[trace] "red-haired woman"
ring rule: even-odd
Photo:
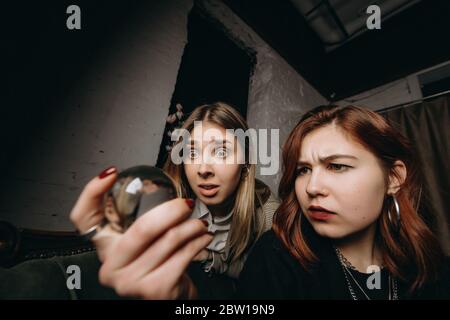
[[[314,299],[377,299],[450,298],[449,269],[438,242],[417,209],[420,192],[419,172],[408,141],[379,115],[366,109],[356,107],[321,106],[306,114],[290,134],[283,151],[284,172],[278,189],[282,202],[275,215],[273,229],[264,235],[254,249],[241,276],[240,289],[243,298]]]

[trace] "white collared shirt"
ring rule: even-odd
[[[195,206],[191,215],[191,218],[205,220],[209,222],[208,231],[213,233],[214,237],[211,243],[207,247],[207,249],[220,253],[223,253],[227,240],[231,224],[232,216],[232,211],[224,217],[213,217],[207,206],[197,198],[195,204]]]

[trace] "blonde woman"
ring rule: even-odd
[[[175,182],[180,197],[159,205],[137,219],[124,234],[107,232],[108,228],[104,228],[92,238],[102,265],[99,271],[99,280],[102,285],[113,288],[121,296],[152,298],[224,298],[234,290],[233,279],[239,276],[247,256],[258,238],[271,227],[273,214],[278,206],[278,202],[266,185],[255,179],[255,166],[250,159],[250,146],[233,135],[227,135],[227,129],[247,131],[248,127],[244,119],[229,105],[221,102],[197,107],[185,122],[183,128],[188,135],[185,140],[178,141],[173,150],[183,145],[181,162],[174,163],[173,154],[164,168]],[[102,221],[104,217],[100,199],[114,183],[118,177],[116,168],[111,167],[89,182],[83,191],[71,213],[71,219],[82,234]],[[190,267],[198,265],[193,260],[201,261],[204,269]],[[152,270],[150,277],[145,275]]]
[[[213,233],[214,237],[211,243],[194,258],[203,262],[206,272],[224,273],[236,279],[242,268],[250,247],[261,234],[271,228],[273,214],[279,204],[271,193],[269,188],[260,181],[255,179],[255,164],[250,163],[250,147],[248,143],[241,144],[235,136],[227,137],[226,129],[247,131],[248,127],[241,115],[230,106],[221,102],[212,104],[204,105],[196,108],[184,123],[181,129],[190,134],[185,141],[178,140],[178,144],[184,143],[186,153],[183,157],[183,164],[176,164],[172,161],[172,157],[168,157],[164,170],[176,181],[179,197],[195,199],[195,205],[191,217],[202,219],[208,223],[208,230]],[[176,146],[171,150],[177,150]]]

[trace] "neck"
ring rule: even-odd
[[[235,195],[234,195],[232,196],[231,196],[223,202],[217,205],[213,205],[207,206],[213,217],[221,217],[225,216],[230,213],[234,206],[235,200]]]
[[[366,229],[362,231],[345,238],[334,241],[334,245],[338,248],[347,260],[360,272],[367,273],[368,266],[375,265],[381,267],[382,263],[382,258],[378,247],[375,241],[376,227],[376,222]]]

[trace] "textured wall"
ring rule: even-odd
[[[2,200],[0,204],[0,218],[11,222],[20,227],[51,230],[72,230],[73,226],[68,219],[69,212],[85,183],[107,166],[114,164],[121,168],[137,164],[155,164],[172,94],[175,87],[177,74],[187,37],[187,18],[193,2],[189,0],[150,1],[146,11],[141,13],[118,34],[108,49],[98,60],[93,68],[78,81],[79,85],[73,88],[58,112],[49,114],[45,129],[29,140],[29,144],[22,147],[27,150],[16,165],[17,170],[7,179],[2,181]]]
[[[392,82],[345,99],[341,100],[336,104],[343,105],[353,104],[357,105],[364,106],[372,110],[377,110],[396,105],[410,102],[422,98],[422,95],[419,83],[416,75],[414,74],[409,76]]]
[[[313,88],[277,53],[269,46],[247,25],[219,0],[205,0],[199,2],[204,10],[208,12],[212,17],[220,22],[232,38],[242,47],[255,52],[257,61],[254,72],[250,81],[247,119],[250,127],[257,129],[279,129],[280,147],[303,113],[308,110],[318,105],[328,102]],[[273,191],[277,191],[279,181],[281,176],[281,164],[277,174],[273,175],[257,176],[269,185]]]
[[[24,146],[25,154],[16,164],[18,170],[2,181],[2,192],[0,206],[0,219],[9,221],[20,227],[50,230],[74,230],[67,216],[82,188],[88,180],[110,164],[123,168],[137,164],[155,164],[167,113],[187,37],[187,19],[193,0],[150,1],[149,9],[142,13],[116,37],[110,47],[82,79],[70,91],[59,111],[48,115],[45,129],[30,139],[29,145]],[[199,1],[200,6],[243,48],[256,52],[257,63],[249,85],[248,112],[248,122],[252,128],[280,129],[280,145],[303,113],[314,106],[327,102],[307,82],[225,5],[219,1]],[[280,176],[279,170],[275,176],[259,176],[276,192]]]

